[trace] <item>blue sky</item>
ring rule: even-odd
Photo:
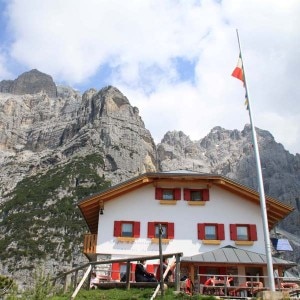
[[[52,76],[56,83],[70,86],[83,92],[90,88],[100,89],[107,85],[114,85],[128,98],[131,104],[138,107],[141,116],[157,143],[168,130],[181,130],[193,140],[198,140],[206,135],[214,126],[242,130],[245,124],[249,122],[249,117],[244,105],[244,89],[241,83],[230,75],[236,65],[239,51],[236,35],[236,27],[239,31],[250,98],[255,125],[272,133],[276,141],[282,143],[287,150],[294,154],[300,152],[300,59],[300,0],[283,1],[275,0],[225,0],[221,1],[205,0],[201,1],[193,0],[104,0],[0,0],[0,80],[14,79],[24,72],[35,68]]]

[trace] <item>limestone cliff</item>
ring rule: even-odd
[[[101,170],[114,184],[143,172],[156,170],[155,163],[155,146],[150,133],[144,126],[137,108],[131,106],[127,98],[114,87],[106,87],[99,91],[92,89],[81,95],[70,89],[66,94],[66,87],[63,91],[58,87],[59,97],[51,98],[43,92],[32,95],[27,94],[23,95],[0,94],[0,159],[1,167],[0,182],[0,203],[22,178],[70,160],[75,156],[86,155],[92,152],[102,153],[104,160],[104,170]]]

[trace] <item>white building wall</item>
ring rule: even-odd
[[[174,222],[174,240],[170,240],[169,244],[163,244],[163,253],[183,252],[183,256],[189,256],[213,250],[228,245],[235,246],[235,242],[230,240],[230,233],[229,224],[239,223],[244,224],[257,224],[257,229],[258,241],[254,241],[253,246],[236,246],[239,248],[265,254],[263,230],[259,205],[253,203],[227,191],[215,186],[210,187],[210,200],[206,202],[204,206],[192,206],[183,200],[183,188],[205,188],[205,186],[170,186],[172,188],[182,187],[181,200],[177,200],[176,205],[162,205],[159,200],[155,200],[155,188],[152,184],[126,194],[121,197],[105,202],[104,210],[104,214],[99,216],[98,238],[96,252],[104,254],[112,254],[114,258],[128,256],[151,255],[158,255],[158,244],[151,243],[151,239],[147,239],[147,234],[148,222]],[[224,224],[225,232],[225,240],[221,241],[221,245],[204,245],[197,237],[197,223],[220,223]],[[133,242],[120,242],[113,235],[114,221],[140,221],[140,237]],[[169,186],[163,186],[165,188]]]

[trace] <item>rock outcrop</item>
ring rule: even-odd
[[[43,73],[35,69],[24,73],[20,75],[17,79],[13,80],[4,80],[0,82],[0,92],[5,93],[10,93],[15,95],[34,94],[42,92],[46,94],[50,97],[57,97],[57,91],[56,86],[51,76]]]
[[[253,148],[251,128],[247,124],[242,131],[234,130],[229,130],[219,127],[213,128],[208,135],[198,141],[191,141],[187,135],[179,131],[167,132],[161,142],[157,147],[160,168],[165,171],[178,169],[193,170],[199,172],[221,174],[237,181],[245,185],[258,190],[258,184],[256,166]],[[300,250],[298,246],[300,238],[300,203],[299,199],[300,189],[300,154],[293,155],[286,151],[283,146],[275,141],[273,136],[267,131],[256,128],[263,174],[265,193],[286,203],[296,208],[288,217],[278,224],[278,228],[287,231],[297,237],[294,246],[294,252],[289,253],[285,253],[287,259],[300,262]]]
[[[101,151],[105,159],[105,174],[115,183],[125,180],[143,172],[156,170],[155,153],[155,145],[149,131],[145,129],[144,124],[139,115],[138,109],[131,106],[128,100],[120,91],[113,87],[107,87],[99,91],[92,89],[84,93],[82,97],[75,92],[67,94],[67,98],[51,98],[44,94],[16,96],[5,94],[0,95],[0,159],[1,165],[0,184],[0,203],[4,196],[24,177],[50,167],[53,162],[60,163],[70,159],[74,156],[95,151]]]

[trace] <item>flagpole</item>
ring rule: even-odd
[[[255,156],[257,173],[260,198],[261,213],[262,217],[264,233],[265,244],[265,248],[267,261],[267,265],[269,285],[271,291],[275,291],[275,286],[273,268],[273,264],[270,239],[268,224],[267,212],[265,196],[261,166],[260,158],[257,140],[256,132],[251,112],[251,106],[249,94],[247,88],[246,78],[245,74],[244,65],[242,58],[241,46],[238,31],[236,28],[237,37],[239,46],[240,56],[242,63],[242,67],[244,84],[246,92],[246,99],[248,102],[248,108],[250,120],[252,135],[254,151]]]

